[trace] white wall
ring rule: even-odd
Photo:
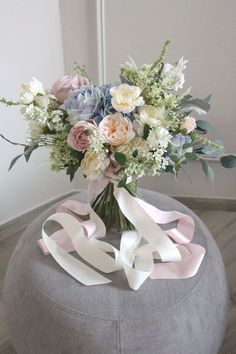
[[[20,83],[29,81],[33,75],[42,80],[46,87],[50,87],[53,82],[64,74],[64,67],[59,8],[57,0],[12,0],[6,1],[0,0],[0,46],[1,50],[0,61],[0,96],[17,99],[20,91]],[[48,155],[46,151],[35,151],[27,165],[23,159],[18,161],[13,170],[7,172],[9,164],[13,157],[21,152],[21,148],[11,145],[0,139],[0,224],[28,209],[73,189],[64,173],[54,173],[50,171]],[[24,142],[26,126],[17,108],[6,108],[0,105],[0,113],[1,121],[0,132],[10,139],[20,142]]]
[[[102,76],[106,76],[108,81],[117,80],[119,64],[125,62],[128,53],[139,63],[150,62],[160,51],[162,44],[167,38],[173,40],[167,59],[171,61],[183,55],[189,59],[190,63],[186,72],[187,84],[193,86],[193,95],[205,97],[210,91],[213,95],[212,102],[213,109],[207,118],[216,125],[216,135],[224,141],[228,153],[236,153],[236,127],[235,122],[236,102],[235,98],[236,70],[235,61],[236,53],[235,42],[236,38],[235,17],[236,4],[234,0],[223,1],[219,0],[164,0],[100,0],[59,0],[61,15],[61,24],[59,9],[57,0],[12,0],[6,1],[0,0],[1,9],[0,14],[0,95],[17,99],[21,82],[30,80],[31,76],[35,75],[49,87],[54,80],[64,74],[63,51],[64,48],[65,72],[71,73],[74,59],[87,65],[92,79],[95,84]],[[86,186],[80,176],[72,186],[64,174],[57,174],[50,171],[47,151],[35,151],[28,165],[21,159],[11,172],[7,172],[8,164],[14,156],[21,152],[20,148],[12,146],[0,139],[0,224],[22,212],[74,188],[75,184],[80,188]],[[172,176],[142,179],[141,185],[173,195],[190,195],[230,198],[236,198],[236,170],[221,169],[218,163],[212,163],[217,173],[215,188],[205,182],[205,178],[198,163],[189,164],[187,170],[193,181],[192,185],[184,173],[180,173],[177,183]],[[0,131],[13,140],[24,141],[26,126],[17,109],[0,106],[1,124]],[[103,38],[98,14],[102,3],[104,8],[104,27]]]
[[[103,0],[99,1],[87,0],[72,0],[68,1],[60,0],[67,25],[64,41],[67,42],[65,53],[65,63],[72,63],[72,54],[80,55],[93,73],[95,68],[100,69],[102,63],[96,64],[99,57],[96,52],[104,47],[105,75],[107,81],[117,81],[119,72],[119,65],[127,60],[127,55],[130,54],[138,64],[149,63],[159,54],[165,39],[171,39],[172,43],[167,59],[171,62],[183,56],[189,59],[189,63],[186,73],[186,87],[192,86],[192,94],[203,98],[212,92],[212,109],[207,117],[216,127],[215,136],[223,140],[226,147],[226,152],[236,154],[236,126],[235,122],[236,102],[235,98],[236,72],[235,58],[236,54],[236,23],[235,19],[236,7],[236,2],[232,0],[223,1],[219,0],[147,0]],[[227,170],[222,168],[219,163],[213,161],[212,166],[216,172],[216,182],[214,187],[207,183],[199,162],[194,162],[185,167],[193,182],[181,171],[176,182],[171,175],[152,178],[144,178],[139,185],[173,195],[236,198],[236,170]],[[102,4],[104,11],[104,37],[96,43],[97,35],[93,30],[88,37],[86,29],[97,23],[96,4]],[[71,50],[70,46],[74,47],[75,42],[73,33],[82,33],[82,35],[77,37],[77,50]],[[74,19],[70,27],[70,13]],[[69,28],[74,29],[68,36]],[[102,73],[98,72],[97,78]]]
[[[108,81],[116,80],[119,70],[119,64],[125,62],[128,53],[133,57],[138,64],[149,63],[159,54],[163,43],[167,38],[172,41],[167,60],[174,61],[183,55],[190,60],[186,72],[186,87],[192,86],[192,94],[198,97],[204,97],[212,92],[212,109],[207,117],[216,127],[215,135],[224,141],[227,153],[236,153],[236,102],[235,98],[236,76],[236,67],[235,63],[236,51],[236,23],[235,19],[236,7],[236,2],[232,0],[223,1],[219,0],[183,0],[179,1],[173,0],[151,0],[147,1],[141,0],[105,0],[105,27],[106,39],[105,43],[107,70],[106,76]],[[211,165],[216,170],[216,186],[207,185],[199,163],[195,162],[185,167],[192,179],[192,184],[182,172],[176,182],[171,175],[153,179],[147,178],[141,182],[144,186],[174,195],[187,195],[222,197],[236,197],[236,170],[226,170],[220,167],[218,162]]]

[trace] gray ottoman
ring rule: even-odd
[[[192,215],[197,223],[193,242],[203,245],[207,251],[205,257],[197,275],[192,278],[184,280],[147,280],[138,291],[130,290],[123,272],[119,271],[108,276],[113,282],[107,285],[87,287],[80,284],[61,269],[52,257],[43,255],[36,242],[41,236],[41,227],[44,220],[56,210],[54,205],[30,224],[20,240],[10,261],[6,277],[4,291],[4,302],[11,339],[18,354],[173,354],[217,354],[224,336],[228,303],[228,291],[222,259],[214,240],[205,226],[189,209],[167,196],[149,191],[142,191],[145,200],[164,210],[177,210]],[[111,243],[118,244],[117,235],[112,233],[107,236]],[[74,198],[86,200],[83,193]]]

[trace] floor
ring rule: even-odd
[[[213,210],[206,211],[204,210],[194,210],[206,224],[214,237],[222,253],[224,260],[230,288],[230,295],[232,303],[232,308],[230,312],[228,323],[228,327],[222,348],[219,354],[236,354],[236,271],[236,212]],[[0,354],[17,354],[11,344],[3,315],[2,291],[5,273],[9,259],[17,242],[28,222],[28,220],[17,229],[0,238]],[[24,353],[27,354],[35,354],[33,353]]]

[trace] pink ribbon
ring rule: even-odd
[[[155,263],[151,274],[149,275],[151,279],[184,279],[194,276],[197,272],[200,266],[206,250],[201,246],[193,243],[191,243],[194,232],[194,221],[191,216],[175,211],[162,211],[138,198],[135,198],[125,192],[125,197],[130,199],[130,203],[132,202],[141,207],[144,213],[148,214],[151,219],[157,224],[167,224],[173,222],[177,223],[176,227],[164,231],[175,243],[181,255],[181,260]],[[57,212],[69,214],[75,218],[82,224],[85,235],[88,239],[95,234],[98,226],[96,221],[90,219],[84,222],[82,217],[88,215],[91,211],[90,204],[72,200],[68,200],[62,204],[57,208]],[[55,232],[51,237],[65,251],[70,252],[74,250],[74,247],[70,239],[64,229]],[[145,247],[149,253],[152,252],[154,260],[159,258],[157,250],[149,244],[145,244],[135,250],[134,258],[140,254],[145,254]],[[102,183],[94,184],[90,190],[90,199],[93,199],[96,194],[104,189],[108,182],[108,180],[103,180]],[[38,243],[44,255],[49,255],[49,252],[43,240],[41,238]]]

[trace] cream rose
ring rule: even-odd
[[[131,140],[129,144],[131,145],[132,152],[136,150],[138,150],[138,155],[145,155],[148,151],[149,150],[148,146],[147,141],[140,137],[136,136],[137,137],[133,137],[135,138]]]
[[[90,181],[98,179],[103,175],[105,169],[106,169],[110,162],[109,158],[101,159],[99,159],[97,153],[93,151],[87,151],[85,154],[83,161],[82,159],[81,167],[84,174]]]
[[[103,118],[98,127],[99,130],[103,137],[105,138],[106,142],[113,146],[118,146],[124,144],[129,141],[133,138],[135,134],[133,130],[133,127],[131,122],[128,118],[124,117],[120,113],[116,113],[112,115],[107,115],[107,116]]]
[[[164,112],[163,110],[159,110],[153,106],[151,105],[144,105],[143,107],[139,108],[138,113],[138,115],[135,115],[141,122],[143,125],[147,124],[151,126],[152,126],[156,125],[160,123],[163,124],[165,120],[164,116]]]
[[[186,133],[190,133],[192,131],[197,127],[196,123],[196,119],[193,117],[188,116],[186,117],[185,117],[180,126],[180,129],[185,131]]]
[[[140,96],[141,92],[141,90],[139,87],[126,84],[122,84],[117,87],[114,87],[110,89],[111,94],[112,98],[111,102],[116,111],[126,113],[128,113],[134,110],[136,106],[140,106],[144,104],[144,101],[142,96]]]

